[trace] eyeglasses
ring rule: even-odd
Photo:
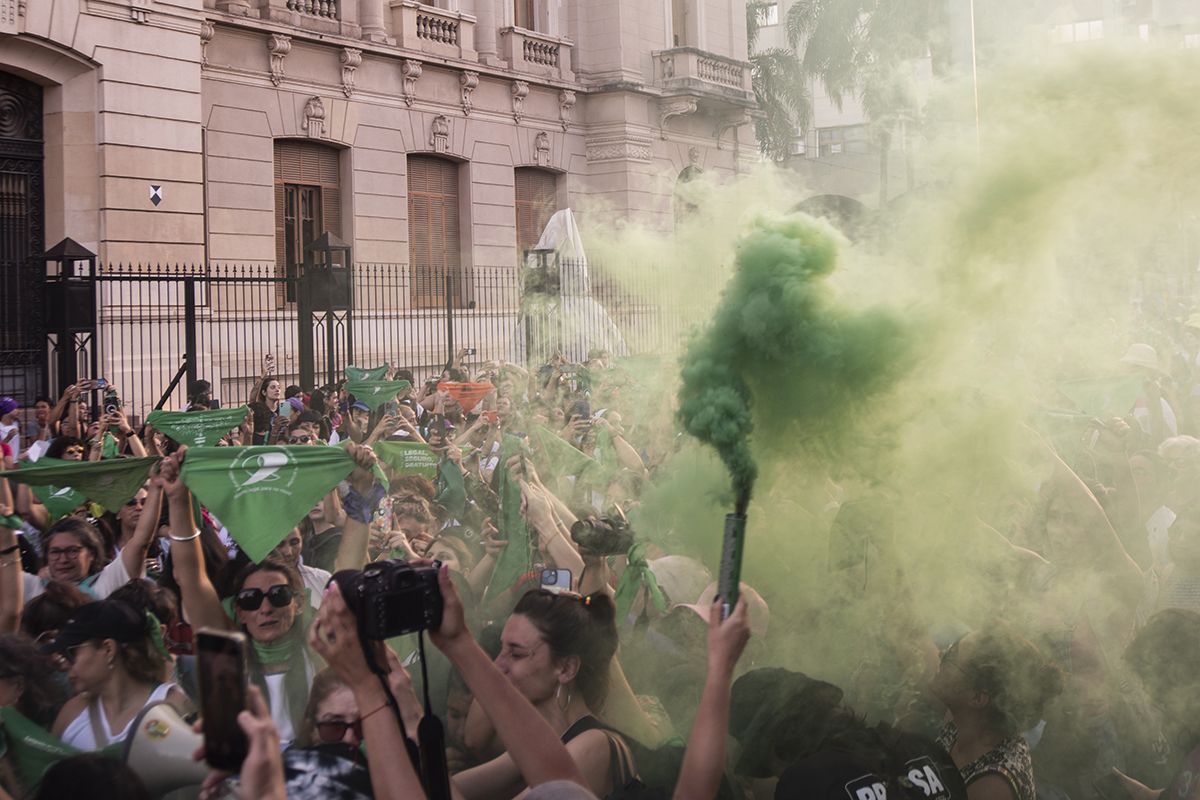
[[[86,548],[79,546],[73,546],[61,548],[52,548],[47,551],[47,559],[64,558],[72,560],[78,557]]]
[[[332,744],[343,740],[348,729],[352,730],[356,738],[361,741],[363,737],[361,718],[349,721],[335,719],[327,720],[318,720],[315,724],[318,737],[323,743]]]
[[[62,656],[68,663],[73,665],[77,658],[77,651],[82,648],[92,643],[90,642],[85,642],[80,644],[68,647],[62,652]]]
[[[283,584],[270,587],[266,592],[258,588],[244,589],[237,594],[237,604],[240,609],[247,611],[255,611],[260,608],[265,597],[273,607],[284,608],[293,602],[294,593],[290,586]]]
[[[302,435],[289,436],[289,444],[310,444],[313,440],[313,436],[306,434]]]
[[[146,502],[146,498],[140,498],[136,497],[132,498],[125,503],[125,506],[130,507],[139,507],[144,506]]]

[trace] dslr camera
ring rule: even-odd
[[[589,517],[577,520],[570,529],[570,535],[581,551],[591,556],[625,555],[633,545],[634,535],[626,520],[619,516]]]
[[[372,563],[362,570],[342,570],[334,576],[347,603],[357,619],[360,632],[368,639],[381,640],[421,631],[439,629],[443,616],[443,601],[438,584],[439,561],[430,566],[412,566],[402,561],[391,560]]]

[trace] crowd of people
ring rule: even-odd
[[[1008,588],[1047,603],[1045,620],[1017,613],[969,631],[915,631],[903,680],[924,688],[911,704],[892,703],[901,675],[878,682],[876,699],[837,684],[854,676],[806,675],[774,655],[773,641],[804,642],[804,629],[770,615],[770,592],[743,585],[737,604],[726,608],[710,568],[690,555],[666,552],[638,532],[639,502],[679,443],[669,403],[649,400],[637,370],[599,350],[577,365],[559,357],[535,369],[504,362],[464,363],[464,352],[427,381],[393,365],[351,372],[343,383],[301,388],[266,370],[243,406],[221,409],[206,381],[192,384],[183,414],[132,421],[118,403],[104,407],[93,379],[24,408],[0,397],[0,433],[6,477],[0,479],[0,718],[9,746],[0,751],[0,798],[89,796],[149,797],[139,775],[114,755],[143,708],[162,700],[189,716],[202,707],[193,634],[203,629],[244,633],[249,689],[238,721],[250,747],[237,775],[214,770],[204,787],[208,797],[233,784],[244,797],[447,798],[437,764],[446,765],[452,796],[473,800],[512,798],[972,798],[1200,798],[1200,515],[1195,494],[1200,462],[1200,324],[1182,328],[1173,360],[1142,343],[1121,359],[1136,390],[1120,413],[1095,418],[1040,491],[1037,519],[1010,539],[1030,577]],[[202,502],[189,464],[214,448],[305,448],[342,447],[349,465],[314,504],[298,508],[262,558],[251,557],[253,535]],[[347,588],[356,572],[378,563],[402,564],[435,576],[441,618],[425,631],[374,641],[364,629],[365,608]],[[44,485],[31,478],[43,466],[140,460],[148,470],[121,505],[106,508],[80,484]],[[62,745],[58,759],[30,763],[12,744],[17,719]],[[1096,597],[1056,598],[1065,570],[1087,568]],[[228,420],[208,443],[179,433],[188,420]],[[847,525],[857,506],[848,501],[835,524]]]

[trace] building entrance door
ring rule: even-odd
[[[13,395],[24,403],[31,403],[44,386],[45,336],[41,297],[44,267],[41,261],[44,245],[43,118],[41,86],[0,71],[0,395]]]

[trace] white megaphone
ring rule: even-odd
[[[147,705],[135,718],[125,745],[123,760],[141,779],[151,796],[158,797],[183,787],[200,785],[211,770],[206,763],[193,760],[192,755],[203,743],[202,735],[194,732],[176,709],[166,701],[160,701]]]

